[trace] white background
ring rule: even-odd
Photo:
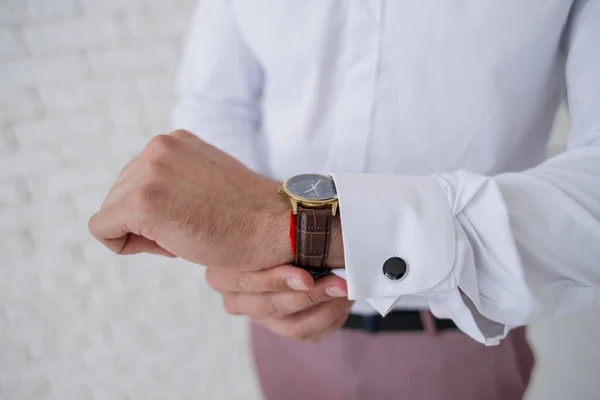
[[[219,297],[205,287],[202,267],[152,256],[115,257],[91,239],[86,230],[87,218],[96,210],[120,169],[154,134],[168,130],[168,116],[172,102],[172,82],[182,37],[195,0],[0,0],[0,399],[112,400],[155,399],[256,399],[260,398],[247,345],[245,320],[224,315]],[[538,358],[538,366],[528,399],[600,399],[598,375],[600,320],[598,312],[535,325],[530,331]],[[564,115],[559,120],[554,144],[561,143],[569,123]]]

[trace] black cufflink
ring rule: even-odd
[[[396,257],[391,257],[384,263],[383,268],[383,273],[387,279],[395,281],[400,280],[405,277],[408,271],[408,266],[406,262],[402,258]]]

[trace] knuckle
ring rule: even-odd
[[[146,152],[147,152],[154,156],[161,156],[171,152],[176,144],[177,139],[169,135],[161,134],[156,136],[151,139],[146,147]]]
[[[253,292],[247,275],[243,273],[239,273],[236,277],[236,286],[243,292],[247,292],[251,293]]]
[[[310,305],[315,305],[321,303],[323,300],[316,291],[312,290],[311,290],[304,292],[305,294],[306,302]]]
[[[269,316],[276,317],[282,317],[286,315],[283,311],[281,306],[275,297],[270,295],[266,296],[267,313]]]
[[[191,133],[185,130],[176,130],[169,135],[171,136],[179,139],[186,140],[193,139],[197,139],[197,137]]]

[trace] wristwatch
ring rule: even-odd
[[[332,220],[336,215],[338,204],[337,193],[333,179],[329,176],[317,174],[303,174],[294,176],[285,181],[278,191],[288,197],[292,207],[292,218],[295,218],[295,233],[291,232],[295,241],[295,266],[307,270],[315,279],[327,275],[330,271],[326,264],[331,237],[331,228]]]

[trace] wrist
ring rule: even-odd
[[[291,246],[289,236],[289,231],[290,227],[289,223],[290,207],[289,201],[279,194],[277,190],[278,185],[274,185],[265,195],[261,205],[257,206],[257,211],[254,215],[254,222],[255,232],[252,236],[251,240],[255,249],[262,249],[259,253],[260,262],[264,269],[280,265],[293,264],[294,260],[294,255]]]
[[[251,235],[251,247],[256,250],[260,248],[258,252],[259,263],[265,268],[281,265],[293,264],[295,257],[290,240],[290,218],[291,206],[288,199],[279,194],[276,185],[271,188],[267,188],[261,202],[257,205],[252,224],[255,233]],[[332,218],[329,248],[326,265],[331,268],[344,268],[344,252],[340,217],[338,208],[338,214]]]

